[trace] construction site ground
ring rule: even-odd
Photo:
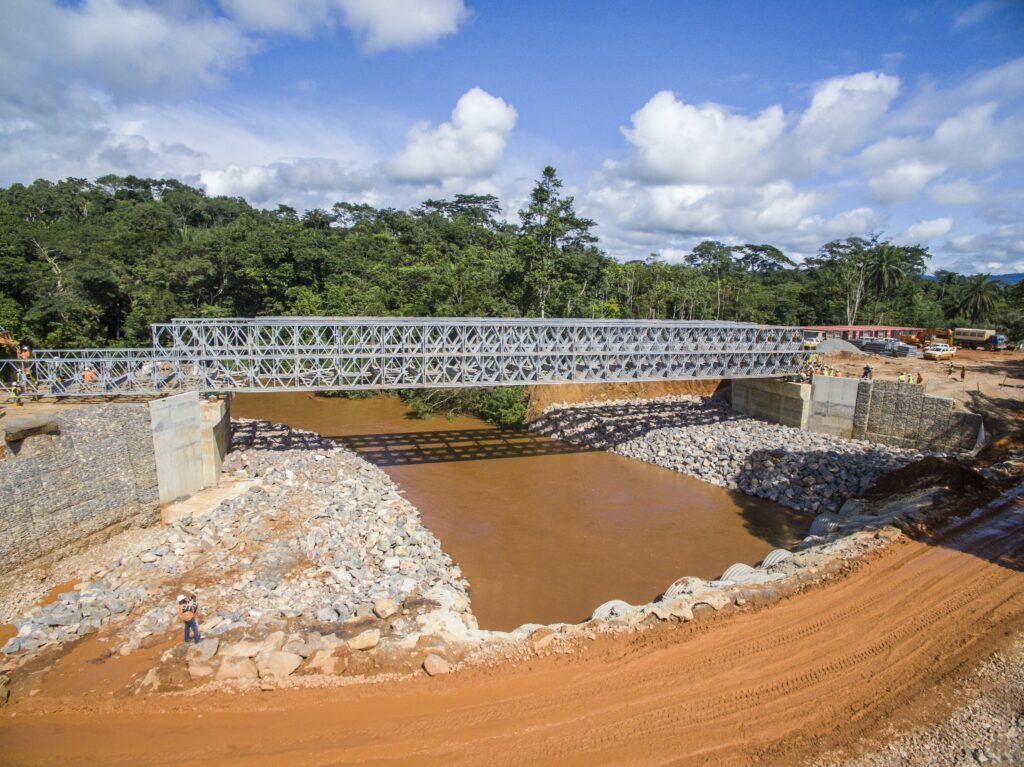
[[[986,396],[1014,401],[1024,406],[1024,352],[1003,351],[999,352],[959,349],[952,360],[955,370],[951,375],[948,371],[949,361],[926,360],[922,358],[903,358],[874,354],[863,354],[842,352],[825,355],[825,363],[839,370],[847,377],[860,377],[865,364],[872,365],[875,379],[897,380],[900,372],[908,372],[916,379],[917,373],[921,374],[928,394],[952,398],[963,404],[970,405],[973,394],[980,392]],[[966,369],[961,380],[961,368]]]

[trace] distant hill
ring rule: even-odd
[[[1014,284],[1024,280],[1024,273],[1009,273],[1011,274],[992,275],[992,279],[1009,284]]]

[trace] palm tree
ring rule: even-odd
[[[978,274],[967,279],[963,286],[960,294],[959,307],[960,312],[972,321],[979,321],[989,316],[995,309],[1001,296],[1002,289],[999,283],[986,274]]]
[[[897,287],[903,282],[911,268],[904,248],[895,246],[890,243],[883,243],[869,250],[865,264],[865,276],[868,283],[884,296]]]

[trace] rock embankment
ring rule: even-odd
[[[468,628],[476,628],[468,607],[468,583],[411,506],[384,472],[328,439],[261,421],[235,422],[233,451],[224,464],[225,471],[258,481],[243,495],[223,502],[206,515],[184,518],[157,533],[147,548],[101,566],[54,604],[30,609],[16,624],[19,633],[2,648],[7,653],[30,651],[105,629],[117,637],[116,650],[128,654],[152,636],[161,636],[178,624],[173,598],[183,588],[198,592],[204,633],[213,638],[238,629],[261,637],[284,625],[300,632],[310,626],[322,631],[347,621],[375,617],[373,612],[425,598],[418,606],[457,606]]]
[[[846,500],[864,492],[880,476],[921,457],[923,453],[866,442],[847,440],[760,421],[732,413],[720,400],[682,396],[657,399],[593,403],[550,407],[530,428],[537,433],[660,465],[718,485],[768,499],[797,510],[814,514],[838,511]]]

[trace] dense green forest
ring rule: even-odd
[[[177,316],[328,315],[405,315],[716,319],[792,324],[875,323],[921,326],[982,325],[1003,327],[1018,339],[1024,331],[1024,282],[1008,288],[984,275],[967,276],[941,271],[925,277],[930,255],[922,246],[898,246],[872,235],[823,244],[816,256],[798,264],[770,244],[727,245],[712,240],[698,244],[682,263],[667,263],[656,256],[622,263],[601,252],[595,222],[579,216],[552,167],[544,169],[525,208],[506,221],[495,197],[475,195],[428,201],[409,211],[340,202],[328,210],[256,209],[240,198],[212,197],[174,180],[108,176],[95,180],[37,181],[0,190],[0,323],[16,337],[38,347],[147,344],[150,323]]]

